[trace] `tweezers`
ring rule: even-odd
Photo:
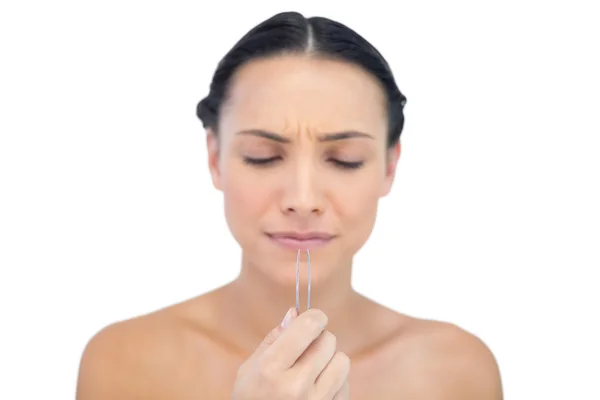
[[[300,262],[301,250],[299,249],[297,254],[296,273],[296,310],[299,315],[300,313],[299,288],[300,278],[299,280]],[[306,250],[307,258],[307,287],[308,285],[307,294],[307,310],[310,309],[311,285],[311,266],[310,253],[308,249]]]

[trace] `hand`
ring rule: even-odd
[[[342,400],[349,399],[348,377],[350,365],[349,358],[343,353],[336,351],[336,338],[332,333],[325,330],[328,320],[327,316],[320,310],[310,309],[298,316],[295,309],[290,309],[281,325],[273,329],[250,357],[241,366],[238,371],[232,394],[232,400],[293,400],[297,399],[316,400]]]

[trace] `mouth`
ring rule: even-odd
[[[267,233],[267,237],[280,246],[294,250],[303,249],[312,249],[325,246],[335,238],[335,236],[324,232],[277,232],[275,233]]]

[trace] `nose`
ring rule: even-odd
[[[282,199],[281,208],[283,213],[288,214],[295,214],[301,217],[308,217],[312,215],[321,215],[325,210],[325,203],[319,175],[312,164],[306,161],[304,162],[298,162],[291,171],[288,182],[286,182]]]

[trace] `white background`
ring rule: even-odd
[[[236,277],[240,255],[224,221],[221,195],[212,188],[206,166],[205,135],[195,115],[195,105],[207,92],[212,72],[222,55],[250,28],[278,11],[291,10],[334,18],[357,30],[377,47],[389,61],[408,100],[397,181],[391,195],[382,201],[376,231],[356,259],[354,287],[384,304],[411,315],[451,321],[480,336],[491,347],[500,364],[507,399],[600,399],[599,377],[598,270],[600,266],[600,144],[599,15],[590,2],[475,1],[361,2],[353,6],[341,1],[239,1],[105,1],[4,1],[0,7],[0,319],[0,399],[73,399],[79,358],[88,339],[104,326],[198,295]]]

